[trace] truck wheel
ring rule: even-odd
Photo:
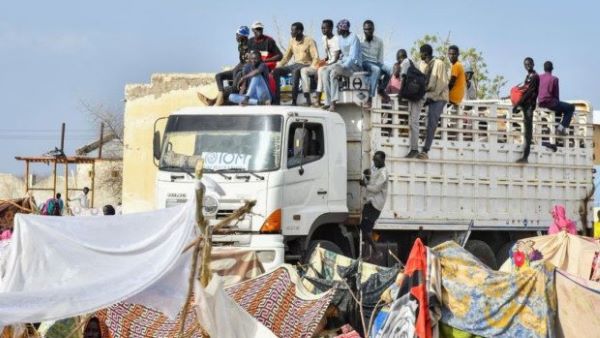
[[[506,260],[510,257],[510,252],[511,248],[515,245],[516,241],[511,241],[507,243],[506,243],[497,251],[496,256],[496,260],[499,268],[503,265]]]
[[[326,240],[314,240],[316,241],[311,241],[306,252],[305,253],[302,259],[302,263],[304,264],[308,263],[308,261],[312,255],[314,250],[319,246],[324,249],[339,254],[343,255],[344,254],[342,250],[338,245],[333,242]]]
[[[496,270],[497,268],[496,258],[493,251],[488,244],[483,241],[479,240],[468,240],[464,248],[476,257],[483,263],[487,265],[490,269]]]

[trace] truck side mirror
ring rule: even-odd
[[[161,154],[161,146],[160,133],[159,131],[155,131],[154,133],[153,142],[153,155],[155,160],[160,160]]]

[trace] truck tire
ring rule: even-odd
[[[498,265],[499,269],[510,256],[510,252],[511,248],[515,245],[516,241],[511,241],[507,243],[506,243],[497,251],[496,256],[496,261]]]
[[[330,241],[324,240],[316,240],[310,242],[307,250],[303,256],[302,261],[303,264],[306,264],[312,255],[314,250],[319,246],[322,248],[335,253],[343,255],[344,254],[341,248],[335,243]]]
[[[494,253],[488,244],[483,241],[479,240],[468,240],[464,248],[476,257],[483,263],[493,270],[497,269],[496,257],[495,257]]]

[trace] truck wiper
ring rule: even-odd
[[[178,171],[183,172],[187,174],[193,179],[195,179],[195,176],[192,171],[185,169],[187,168],[176,166],[163,166],[159,168],[162,170],[174,169]]]
[[[264,176],[259,175],[252,171],[244,168],[229,168],[228,171],[237,172],[246,172],[258,179],[260,180],[264,180],[265,179]]]
[[[219,169],[217,170],[213,170],[212,172],[216,173],[223,177],[227,180],[231,180],[231,177],[224,174],[222,171],[227,170],[229,169]]]

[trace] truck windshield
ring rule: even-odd
[[[245,171],[256,172],[277,170],[280,166],[282,117],[277,115],[180,115],[169,117],[165,131],[160,164],[160,170],[183,171],[193,171],[196,163],[201,157],[204,161],[204,172],[241,172]]]

